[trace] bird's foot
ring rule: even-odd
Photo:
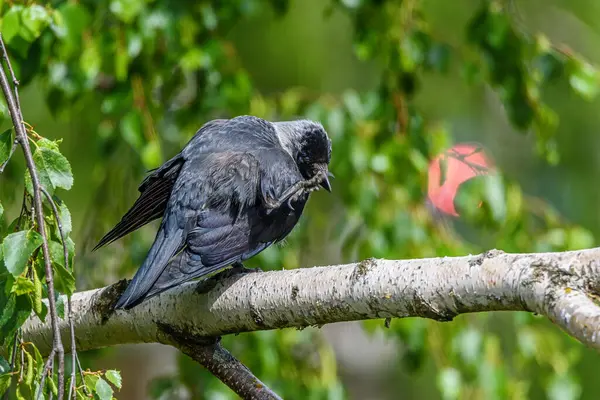
[[[279,200],[266,199],[265,203],[271,211],[280,207],[285,204],[292,210],[294,210],[292,203],[297,201],[304,195],[320,189],[320,183],[327,177],[321,171],[311,178],[296,183],[286,190]]]
[[[234,274],[243,274],[257,272],[263,272],[262,269],[258,268],[248,268],[244,266],[241,262],[236,262],[232,264],[231,273]]]
[[[262,272],[261,268],[247,268],[240,262],[236,262],[232,264],[232,268],[227,268],[215,274],[209,278],[199,282],[196,290],[198,294],[203,294],[208,292],[213,289],[218,282],[224,279],[244,274],[256,272]]]

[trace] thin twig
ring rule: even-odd
[[[45,265],[46,282],[48,289],[48,293],[49,311],[51,319],[53,332],[53,347],[58,357],[59,368],[58,375],[58,399],[62,400],[64,396],[64,350],[60,335],[56,306],[53,274],[43,211],[40,184],[37,171],[29,144],[27,134],[23,122],[24,119],[18,102],[15,98],[19,94],[15,85],[19,83],[15,78],[1,33],[0,36],[0,49],[2,52],[2,56],[11,74],[12,79],[15,86],[13,95],[4,68],[0,68],[0,85],[4,94],[11,117],[16,133],[16,137],[22,147],[27,168],[31,177],[33,192],[35,213],[38,231],[42,238],[42,248]]]
[[[77,366],[82,382],[84,392],[88,397],[92,395],[91,394],[88,390],[87,386],[85,382],[83,371],[79,358],[80,357],[76,357]]]
[[[80,364],[77,358],[75,334],[75,330],[73,321],[73,317],[71,300],[71,296],[68,296],[68,319],[70,330],[72,363],[71,380],[69,386],[69,391],[67,399],[76,398],[76,392],[72,390],[76,387],[76,378],[77,368]],[[57,223],[63,249],[64,263],[65,269],[69,270],[68,250],[62,222],[55,202],[47,190],[42,185],[40,188],[50,204],[54,217]],[[83,388],[86,395],[89,394],[84,380],[83,383]]]
[[[36,396],[36,400],[39,400],[44,390],[44,386],[47,375],[53,368],[53,360],[55,356],[56,352],[54,348],[53,348],[50,353],[44,366],[42,373],[42,377],[40,382],[39,391],[38,391]]]
[[[22,219],[25,214],[26,214],[27,210],[27,192],[25,188],[24,191],[22,203],[22,204],[19,216],[15,225],[14,232],[16,232],[20,230]]]
[[[251,371],[220,344],[220,337],[211,342],[202,343],[191,340],[183,340],[174,336],[176,346],[184,353],[199,363],[225,384],[243,399],[266,400],[281,400],[281,398],[254,375]]]
[[[23,349],[23,341],[21,337],[19,341],[20,345],[20,355],[21,359],[20,362],[20,366],[19,381],[20,383],[23,379],[24,370],[25,360],[25,355]]]

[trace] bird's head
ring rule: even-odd
[[[331,191],[330,183],[328,178],[333,176],[328,169],[331,156],[331,142],[325,130],[321,124],[310,120],[296,120],[298,121],[278,122],[274,123],[278,136],[283,148],[290,154],[295,161],[301,173],[305,179],[310,179],[321,172],[323,179],[320,185],[328,191]]]

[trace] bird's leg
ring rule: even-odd
[[[254,272],[261,272],[263,271],[259,268],[248,268],[244,266],[241,262],[233,262],[231,270],[233,275],[234,274],[242,274]]]
[[[231,264],[232,268],[227,268],[217,273],[208,279],[199,282],[197,289],[198,294],[203,294],[208,292],[213,289],[218,281],[235,276],[255,272],[262,272],[261,268],[255,268],[253,269],[244,267],[244,265],[240,262],[235,262]]]

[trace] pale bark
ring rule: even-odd
[[[86,350],[126,343],[156,342],[180,346],[188,339],[218,336],[231,333],[293,327],[299,328],[336,322],[390,317],[397,318],[415,316],[447,321],[459,314],[489,311],[527,311],[546,316],[565,331],[590,347],[600,350],[600,306],[595,297],[600,293],[600,248],[562,253],[514,254],[492,251],[475,256],[406,260],[383,260],[371,259],[353,264],[226,276],[186,284],[157,296],[128,311],[111,312],[111,306],[124,288],[124,281],[108,287],[75,294],[72,299],[78,350]],[[49,321],[43,322],[33,315],[26,323],[23,330],[25,340],[34,342],[43,354],[48,354],[52,345],[52,330]],[[64,319],[59,327],[68,344],[69,326]]]

